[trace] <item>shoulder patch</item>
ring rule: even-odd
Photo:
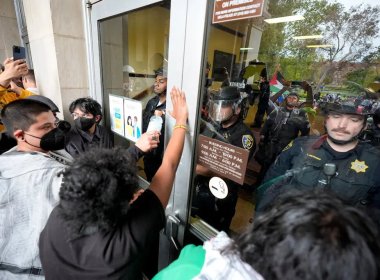
[[[242,142],[243,148],[249,150],[253,147],[254,141],[252,136],[248,134],[242,136]]]
[[[294,140],[293,140],[281,151],[285,151],[292,147],[293,145]]]

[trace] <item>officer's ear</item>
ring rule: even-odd
[[[234,114],[237,115],[239,115],[241,111],[241,107],[239,106],[235,106]]]
[[[364,121],[362,131],[367,129],[368,127],[368,123],[365,119]]]

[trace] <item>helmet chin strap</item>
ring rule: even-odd
[[[347,140],[338,140],[334,138],[329,135],[327,136],[334,144],[339,145],[345,145],[353,142],[357,140],[360,133],[359,134]]]

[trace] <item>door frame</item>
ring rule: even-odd
[[[197,122],[202,86],[203,69],[206,63],[203,58],[205,41],[206,16],[208,1],[200,0],[171,0],[170,17],[168,68],[168,89],[170,90],[174,85],[181,88],[185,91],[188,102],[189,116],[188,122],[189,130],[185,142],[183,154],[177,172],[169,203],[166,209],[166,214],[168,222],[166,229],[169,240],[170,246],[183,247],[184,238],[190,214],[193,171],[196,151]],[[89,87],[90,95],[99,102],[103,103],[100,39],[100,21],[160,2],[156,0],[126,0],[122,1],[116,0],[101,0],[92,4],[84,3],[87,51],[87,56],[89,68]],[[173,118],[167,117],[165,125],[165,147],[171,135],[175,122]],[[168,253],[160,249],[160,258],[165,257]],[[167,103],[167,109],[173,108],[169,97]],[[175,232],[167,229],[173,226],[174,222],[176,228]]]

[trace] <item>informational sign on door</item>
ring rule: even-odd
[[[109,104],[110,112],[111,130],[116,133],[122,136],[124,136],[124,106],[123,108],[124,101],[123,97],[113,95],[109,95]]]
[[[249,151],[239,147],[237,147],[227,143],[201,135],[199,136],[198,153],[198,163],[214,172],[223,178],[227,178],[239,184],[243,185],[249,156]]]
[[[125,137],[130,140],[135,142],[135,141],[141,137],[142,131],[142,103],[139,101],[132,99],[128,98],[124,98],[124,108],[125,122],[124,120],[125,127],[124,132],[125,130]]]
[[[136,100],[120,96],[112,95],[110,93],[109,98],[110,116],[111,126],[111,130],[116,133],[126,138],[131,141],[135,141],[141,137],[142,131],[142,103]]]
[[[262,16],[263,10],[264,0],[215,0],[214,4],[213,19],[213,24],[218,23],[231,21]]]

